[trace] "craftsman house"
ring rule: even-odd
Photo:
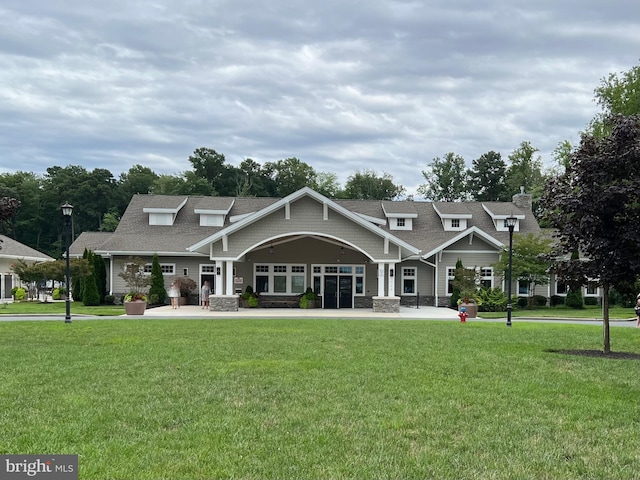
[[[262,306],[276,306],[295,298],[310,286],[319,296],[321,309],[366,308],[376,311],[396,311],[400,305],[424,305],[449,306],[452,276],[458,259],[468,268],[476,268],[482,284],[491,287],[505,287],[492,267],[509,238],[505,217],[516,217],[515,233],[539,233],[539,227],[532,213],[530,194],[515,194],[512,202],[445,202],[332,200],[309,188],[304,188],[284,198],[244,198],[189,196],[134,195],[115,232],[84,232],[71,246],[71,256],[81,256],[86,247],[106,259],[110,293],[114,295],[125,294],[125,285],[118,275],[123,260],[132,255],[147,259],[149,273],[154,252],[158,254],[167,285],[173,276],[189,276],[200,285],[207,279],[212,287],[211,308],[217,310],[234,310],[238,308],[238,295],[249,286],[259,293]]]

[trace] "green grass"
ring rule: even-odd
[[[23,302],[5,303],[0,304],[0,315],[37,314],[59,314],[64,315],[66,311],[66,303],[63,301],[47,302],[31,301],[21,301]],[[80,315],[116,316],[125,314],[124,307],[119,305],[84,306],[81,302],[71,302],[71,311],[72,315]]]
[[[602,328],[594,325],[516,324],[509,330],[500,324],[423,321],[273,320],[146,320],[142,319],[63,322],[0,322],[0,453],[29,454],[78,454],[81,479],[212,479],[217,478],[392,479],[637,479],[640,468],[639,361],[577,357],[545,352],[550,349],[598,349]],[[640,353],[640,332],[633,328],[613,328],[612,350]]]
[[[546,307],[529,310],[525,308],[517,308],[512,311],[512,316],[516,318],[518,317],[557,318],[594,319],[602,320],[602,306],[586,306],[582,309],[575,309],[562,305],[555,307]],[[634,308],[624,308],[619,306],[615,306],[610,308],[609,314],[610,320],[627,320],[631,318],[635,318]],[[483,318],[506,318],[506,312],[480,312],[479,315]]]

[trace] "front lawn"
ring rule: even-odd
[[[33,301],[20,301],[22,302],[4,303],[0,304],[0,315],[18,315],[22,314],[39,315],[64,315],[66,311],[66,303],[63,301],[47,302]],[[116,316],[125,314],[124,307],[120,305],[85,306],[80,302],[71,302],[71,311],[72,315]]]
[[[79,477],[83,479],[322,479],[532,479],[637,479],[640,468],[640,381],[640,361],[564,355],[547,351],[597,349],[601,341],[601,325],[516,324],[510,329],[499,323],[383,320],[184,320],[121,319],[84,322],[0,322],[0,453],[29,454],[79,454]],[[612,328],[612,350],[640,354],[640,331],[634,328]]]

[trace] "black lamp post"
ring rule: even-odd
[[[508,279],[507,292],[508,290],[507,313],[507,321],[506,326],[510,327],[512,324],[512,306],[511,302],[512,290],[512,265],[513,243],[513,234],[514,230],[517,220],[515,217],[511,216],[505,219],[505,225],[509,231],[509,260]]]
[[[70,300],[70,264],[69,251],[70,241],[71,219],[73,210],[73,206],[67,202],[61,206],[62,211],[65,221],[65,232],[66,254],[66,308],[65,323],[71,323]]]

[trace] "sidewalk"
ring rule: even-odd
[[[369,309],[309,309],[287,308],[240,308],[235,312],[217,312],[205,310],[198,306],[187,305],[174,309],[170,306],[157,307],[145,310],[144,317],[157,318],[177,317],[182,318],[340,318],[363,319],[445,319],[458,320],[457,312],[448,308],[425,307],[415,308],[401,307],[399,313],[377,313]],[[124,317],[133,318],[133,316],[122,315]]]

